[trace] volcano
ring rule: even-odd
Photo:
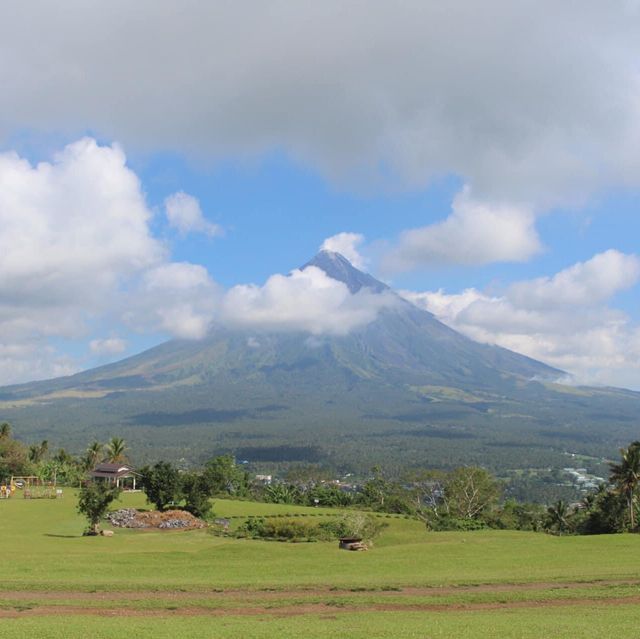
[[[322,251],[300,269],[314,267],[346,286],[351,294],[385,295],[395,302],[381,308],[373,320],[342,335],[311,335],[303,331],[268,331],[215,325],[202,341],[172,340],[116,363],[62,378],[0,388],[0,421],[9,420],[25,438],[41,437],[73,449],[83,449],[91,440],[123,435],[142,459],[179,458],[196,461],[215,452],[231,452],[252,462],[325,462],[348,468],[384,459],[394,463],[426,463],[444,467],[461,463],[482,463],[496,468],[525,463],[561,463],[564,454],[607,455],[637,436],[634,423],[640,407],[640,394],[613,388],[576,388],[557,383],[565,373],[540,362],[497,346],[475,342],[443,324],[430,313],[402,298],[385,284],[356,268],[338,252]]]

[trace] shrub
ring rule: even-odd
[[[469,531],[487,529],[488,525],[484,521],[475,519],[462,519],[450,517],[435,517],[426,521],[427,529],[435,531]]]
[[[182,491],[185,502],[184,508],[196,517],[205,518],[211,515],[211,511],[212,505],[210,500],[211,496],[211,486],[206,477],[195,473],[188,473],[182,476]]]
[[[298,519],[288,518],[290,519],[272,518],[266,519],[261,517],[259,518],[250,517],[240,529],[240,532],[248,535],[254,537],[277,540],[284,540],[293,541],[304,540],[313,541],[320,538],[320,532],[318,526],[313,522]]]
[[[381,522],[375,517],[369,514],[358,512],[353,512],[322,522],[317,526],[322,530],[324,539],[348,537],[358,537],[367,540],[371,540],[377,536],[388,524]]]

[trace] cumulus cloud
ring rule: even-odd
[[[377,294],[365,288],[352,295],[345,284],[331,278],[319,268],[311,266],[301,270],[294,270],[287,276],[277,274],[270,277],[263,286],[243,285],[233,287],[225,295],[221,303],[220,320],[233,327],[277,331],[297,331],[308,332],[314,335],[343,335],[374,320],[383,308],[394,305],[397,299],[391,294]]]
[[[514,283],[499,295],[489,295],[475,289],[468,289],[456,294],[448,294],[441,290],[432,292],[402,292],[405,298],[431,312],[442,321],[475,340],[497,344],[546,362],[571,373],[577,382],[630,386],[640,390],[640,328],[622,311],[609,307],[607,303],[619,292],[635,285],[640,278],[640,258],[610,250],[576,264],[550,277]]]
[[[135,286],[142,286],[150,314],[163,312],[181,314],[181,318],[166,318],[157,324],[162,330],[181,335],[198,332],[197,328],[185,329],[187,323],[198,324],[190,314],[189,295],[201,296],[203,287],[193,281],[204,278],[199,266],[169,263],[166,249],[152,234],[149,227],[152,214],[145,200],[139,179],[127,166],[124,152],[116,145],[103,147],[88,137],[67,146],[49,161],[32,164],[11,151],[0,155],[0,384],[72,372],[77,364],[50,345],[49,338],[85,339],[93,319],[107,317],[115,323],[127,307],[128,296],[136,297]],[[122,345],[116,339],[96,340],[86,345],[92,353],[116,352]],[[171,291],[178,303],[171,306],[161,289]],[[202,302],[192,301],[194,309]]]
[[[24,305],[45,303],[53,306],[80,299],[99,305],[105,291],[117,284],[118,279],[145,268],[163,258],[163,248],[149,233],[148,225],[151,215],[143,197],[138,177],[126,167],[124,154],[118,146],[99,146],[93,139],[85,138],[68,146],[54,157],[53,162],[42,162],[35,166],[13,153],[0,153],[0,297],[4,305],[11,303]]]
[[[363,256],[359,253],[358,248],[364,241],[365,237],[361,234],[348,232],[341,232],[324,240],[323,244],[321,245],[320,249],[339,253],[349,260],[354,267],[361,269],[366,268],[366,261]]]
[[[220,226],[209,221],[203,215],[198,199],[181,191],[171,195],[165,199],[165,211],[169,224],[183,234],[192,232],[205,234],[212,237],[222,234],[222,230]]]
[[[3,88],[0,136],[19,130],[94,130],[140,148],[239,156],[282,150],[334,178],[369,175],[415,186],[450,172],[464,177],[482,200],[528,201],[540,206],[583,197],[587,191],[613,185],[640,184],[639,76],[636,61],[640,54],[640,9],[628,0],[524,3],[507,0],[429,2],[410,0],[400,3],[332,0],[290,3],[273,0],[252,4],[250,13],[243,3],[170,3],[142,0],[131,4],[120,0],[109,3],[90,1],[75,4],[64,13],[53,3],[20,2],[5,6],[0,15],[0,83]]]
[[[482,265],[492,262],[525,261],[541,250],[541,244],[535,229],[535,216],[529,207],[501,204],[491,204],[472,199],[469,189],[465,188],[453,199],[451,215],[441,222],[403,232],[398,241],[383,257],[382,266],[389,271],[403,271],[436,264]]]
[[[635,255],[627,255],[615,250],[609,250],[595,256],[587,262],[575,264],[550,278],[540,278],[512,285],[509,290],[509,297],[517,306],[542,310],[560,305],[567,307],[590,306],[605,301],[617,292],[633,286],[640,278],[640,259]]]
[[[78,369],[77,362],[49,345],[45,339],[34,338],[28,341],[6,343],[0,339],[0,383],[43,379],[68,375],[75,373]]]
[[[127,347],[127,343],[124,339],[116,337],[111,337],[107,338],[99,338],[90,341],[89,345],[91,352],[97,355],[115,355],[123,353]]]
[[[134,327],[165,332],[176,337],[187,339],[198,339],[205,336],[211,324],[219,291],[204,267],[189,263],[170,263],[160,265],[145,272],[140,286],[135,289],[125,320]]]

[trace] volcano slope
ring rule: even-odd
[[[52,444],[82,451],[90,440],[123,435],[142,460],[161,457],[197,461],[214,453],[232,451],[241,459],[266,463],[311,462],[358,470],[374,463],[447,467],[462,464],[482,464],[495,469],[566,465],[568,452],[602,459],[637,437],[640,394],[620,389],[572,387],[557,383],[563,372],[500,347],[474,342],[439,322],[432,314],[409,303],[373,277],[355,268],[340,254],[323,251],[303,267],[319,269],[348,288],[353,297],[363,294],[385,296],[386,301],[374,320],[343,335],[312,336],[304,332],[283,332],[216,326],[200,341],[170,341],[125,360],[68,377],[0,388],[0,420],[10,421],[23,439],[48,439]]]

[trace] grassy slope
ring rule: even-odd
[[[630,605],[607,606],[606,600],[640,595],[638,585],[584,585],[584,589],[569,582],[592,582],[609,579],[637,579],[640,567],[640,537],[629,535],[571,538],[555,538],[541,534],[509,532],[427,533],[419,522],[392,518],[373,550],[367,553],[344,553],[332,543],[288,544],[218,538],[201,531],[161,533],[119,530],[113,538],[82,538],[83,520],[75,514],[75,500],[70,492],[60,501],[27,501],[19,499],[0,502],[0,537],[3,549],[2,590],[31,591],[36,604],[38,591],[47,591],[62,606],[68,591],[117,591],[99,605],[115,607],[117,598],[123,607],[153,609],[154,617],[108,618],[70,614],[63,619],[53,614],[0,620],[3,637],[110,637],[126,628],[137,636],[170,637],[295,637],[394,637],[400,626],[404,637],[539,637],[637,636],[626,631],[628,621],[640,621],[638,610]],[[394,587],[521,583],[528,582],[555,582],[564,588],[545,587],[535,594],[536,602],[589,597],[597,601],[592,606],[461,611],[454,606],[485,602],[514,602],[534,596],[525,592],[452,592],[428,596],[384,590]],[[271,589],[296,590],[303,603],[334,605],[338,615],[312,613],[282,618],[275,616],[235,616],[232,611],[237,602],[205,599],[204,591],[237,588],[255,590],[256,603]],[[185,591],[191,606],[230,606],[230,615],[214,619],[204,616],[184,617],[153,596],[156,591]],[[219,500],[214,507],[219,516],[280,513],[322,513],[314,509]],[[385,602],[452,604],[454,608],[441,611],[339,611],[346,605],[375,605]],[[353,589],[335,600],[303,589],[323,587]],[[126,495],[124,505],[143,506],[141,495]],[[127,602],[121,591],[142,591],[141,600]],[[289,605],[297,602],[290,598],[270,605]],[[5,608],[12,605],[9,593],[4,595]],[[73,605],[96,605],[77,601]]]

